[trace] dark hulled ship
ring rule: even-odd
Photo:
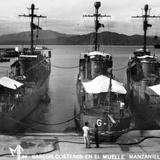
[[[103,26],[99,21],[99,17],[104,17],[100,13],[99,15],[98,10],[100,6],[100,2],[95,2],[95,14],[87,16],[91,17],[95,17],[95,33],[94,50],[90,52],[81,54],[79,62],[79,73],[77,79],[77,85],[76,83],[78,102],[79,106],[80,116],[76,118],[76,123],[81,129],[85,122],[88,122],[90,127],[94,128],[95,124],[97,124],[99,131],[100,137],[106,140],[110,140],[121,135],[125,131],[129,128],[131,118],[125,100],[126,95],[126,91],[123,84],[113,79],[112,68],[113,62],[111,54],[105,53],[100,51],[98,43],[98,29]],[[78,110],[75,112],[78,113]]]
[[[40,101],[44,99],[47,95],[49,80],[51,69],[50,59],[51,55],[51,50],[41,48],[37,49],[34,46],[34,37],[33,39],[34,30],[41,29],[40,27],[33,22],[34,18],[42,18],[45,16],[39,16],[34,13],[35,6],[32,3],[31,8],[31,14],[27,15],[22,15],[31,18],[31,48],[25,50],[21,52],[17,59],[10,67],[9,77],[1,77],[0,80],[0,132],[14,132],[17,124],[21,124],[23,119],[25,118],[39,105]],[[26,127],[28,126],[23,126]]]
[[[158,38],[158,36],[155,36],[154,38],[156,42],[155,41],[154,48],[156,49],[160,49],[160,44]]]
[[[146,43],[147,38],[146,35],[148,27],[151,27],[152,25],[148,23],[148,18],[155,18],[159,16],[151,16],[147,13],[149,9],[147,4],[144,8],[145,14],[141,16],[136,16],[132,18],[143,18],[144,40],[144,44],[142,49],[138,49],[134,52],[134,56],[132,57],[128,63],[127,74],[127,88],[129,105],[135,119],[135,126],[141,129],[153,129],[160,128],[160,116],[159,118],[160,112],[160,63],[159,59],[146,48],[147,46],[146,47],[147,41]]]

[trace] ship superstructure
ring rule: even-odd
[[[77,79],[77,92],[78,102],[80,110],[80,116],[76,119],[76,123],[78,124],[81,129],[85,122],[88,122],[90,127],[94,128],[95,124],[97,124],[101,137],[105,137],[105,139],[110,138],[107,140],[112,140],[116,137],[120,136],[120,134],[128,129],[130,125],[130,120],[131,118],[127,106],[125,102],[126,91],[123,84],[113,79],[112,68],[113,62],[111,54],[106,53],[102,51],[100,51],[98,43],[98,29],[104,25],[99,22],[99,17],[103,17],[107,15],[102,15],[98,12],[101,2],[95,2],[95,14],[91,15],[87,15],[87,17],[95,17],[95,40],[94,47],[93,51],[81,54],[79,62],[79,73]]]
[[[25,118],[39,105],[40,101],[44,99],[47,95],[49,80],[51,69],[50,56],[51,58],[51,50],[40,48],[34,48],[34,29],[42,29],[38,25],[34,24],[34,18],[41,18],[45,16],[39,16],[34,13],[35,7],[33,3],[30,9],[32,14],[26,15],[22,15],[20,16],[31,17],[31,24],[30,22],[31,29],[31,45],[30,49],[26,49],[22,51],[18,58],[10,67],[9,77],[1,77],[0,80],[0,132],[14,132],[16,125],[21,124],[21,121]]]
[[[159,119],[160,111],[160,91],[159,93],[160,87],[160,62],[158,58],[158,57],[151,53],[147,47],[147,31],[148,27],[151,27],[152,25],[148,23],[148,18],[156,18],[160,16],[153,16],[149,15],[149,6],[145,4],[144,11],[144,15],[140,16],[135,16],[132,18],[143,18],[144,41],[143,48],[139,49],[138,49],[134,52],[134,56],[132,57],[128,63],[127,74],[127,85],[128,97],[129,105],[133,114],[135,118],[135,124],[137,128],[144,129],[155,129],[160,127],[160,117]]]

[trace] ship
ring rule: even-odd
[[[47,94],[51,69],[51,64],[50,59],[52,50],[40,47],[40,48],[34,46],[34,31],[41,29],[38,25],[33,22],[35,18],[41,19],[39,18],[45,18],[45,16],[34,14],[35,6],[33,3],[30,9],[31,13],[28,15],[19,15],[22,16],[31,18],[30,27],[31,25],[31,43],[30,48],[26,49],[26,48],[22,51],[14,62],[10,65],[10,69],[8,75],[9,76],[4,76],[0,78],[0,133],[15,133],[17,126],[22,125],[27,128],[29,126],[23,122],[23,120],[28,117],[31,112],[38,107],[43,99],[44,101],[48,94]]]
[[[107,141],[114,141],[121,135],[129,130],[131,120],[131,116],[126,101],[126,90],[122,83],[118,82],[114,77],[113,72],[112,74],[113,60],[111,54],[105,52],[100,50],[100,46],[98,43],[98,32],[99,28],[104,26],[99,21],[99,17],[110,17],[106,15],[101,15],[98,11],[101,5],[100,1],[94,3],[95,10],[95,14],[91,15],[84,15],[90,17],[95,17],[95,31],[94,48],[89,52],[80,54],[79,67],[79,72],[77,78],[76,88],[78,104],[79,109],[75,109],[75,122],[80,131],[87,121],[91,129],[90,132],[92,138],[94,134],[94,128],[96,124],[98,127],[100,140]]]
[[[148,18],[155,18],[160,16],[151,16],[149,13],[150,10],[148,5],[146,4],[144,8],[144,15],[140,16],[133,16],[133,18],[143,18],[144,41],[143,48],[137,49],[134,52],[134,54],[130,59],[128,63],[127,72],[127,89],[129,106],[134,118],[135,123],[135,127],[142,130],[149,129],[159,129],[160,127],[160,91],[159,93],[160,87],[160,61],[158,57],[147,48],[147,31],[148,27],[151,27],[152,25],[148,23]]]
[[[160,44],[156,44],[155,43],[154,48],[159,49],[160,48]]]
[[[18,57],[21,53],[20,49],[18,48],[20,47],[16,47],[14,48],[2,48],[2,49],[4,53],[3,57],[12,58]],[[24,51],[24,48],[23,49]]]
[[[154,43],[154,48],[157,49],[159,49],[160,48],[160,44],[158,40],[158,36],[154,36],[154,38],[156,41],[155,45]]]
[[[0,63],[6,62],[10,62],[10,59],[9,58],[5,58],[2,56],[0,56]]]

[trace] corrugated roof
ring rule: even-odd
[[[160,84],[151,86],[147,87],[154,91],[157,95],[160,95]]]
[[[21,83],[15,80],[8,77],[4,77],[0,78],[0,85],[7,88],[15,90],[23,85],[23,83]]]

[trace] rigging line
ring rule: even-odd
[[[104,27],[102,27],[100,31],[102,32],[99,32],[99,47],[104,53],[105,49],[105,36],[104,38],[103,34],[105,30],[106,26],[104,25]],[[103,23],[103,25],[104,24],[106,23]],[[101,22],[102,23],[102,19]],[[105,29],[102,29],[103,28]]]
[[[108,34],[108,42],[110,46],[111,51],[112,53],[112,37],[111,28],[109,24],[109,22],[107,22]],[[111,17],[109,17],[110,19],[110,23],[111,21]]]
[[[30,129],[36,131],[48,133],[48,131],[39,129],[34,129],[38,126],[34,126],[32,127],[28,124],[21,121],[15,119],[10,116],[8,116],[9,120],[10,118],[11,120],[16,122],[17,123],[27,127],[27,129]],[[81,112],[77,114],[72,118],[67,120],[66,121],[55,124],[48,124],[36,121],[32,120],[33,121],[40,124],[45,125],[58,125],[66,123],[73,120],[78,116],[79,116]]]
[[[103,41],[104,39],[101,31],[98,35],[99,37],[99,42],[98,46],[99,44],[99,49],[103,51],[104,51],[104,43]]]
[[[27,129],[31,129],[35,131],[43,132],[48,133],[46,130],[35,129],[34,127],[30,127],[30,125],[21,121],[15,119],[10,116],[7,115],[8,118],[17,123],[27,127]]]
[[[35,65],[34,65],[25,72],[27,73],[32,69],[36,67],[42,63],[42,62],[46,60],[47,59],[44,59],[38,63]]]
[[[52,67],[63,69],[70,69],[79,68],[79,66],[63,67],[65,66],[52,65]],[[26,72],[27,73],[32,69],[39,65],[40,64],[44,61],[46,60],[44,59],[37,64],[28,69]],[[121,68],[114,68],[116,69],[113,68],[114,71],[117,71],[122,70],[128,67],[126,66],[125,66]],[[1,67],[1,66],[0,65],[0,67]]]
[[[56,123],[51,124],[38,121],[30,119],[28,119],[39,124],[46,125],[57,125],[64,124],[73,120],[80,115],[81,112],[77,114],[73,117],[67,120],[62,122]]]
[[[83,22],[85,29],[87,32],[87,34],[90,34],[89,39],[89,47],[91,51],[92,49],[92,38],[93,40],[92,36],[92,32],[90,32],[89,27],[88,28],[86,24],[90,24],[89,23],[89,19],[88,22],[88,23],[85,22],[86,17],[85,19],[83,16]]]
[[[67,67],[54,65],[50,65],[53,67],[63,69],[70,69],[79,68],[79,66],[75,66]]]

